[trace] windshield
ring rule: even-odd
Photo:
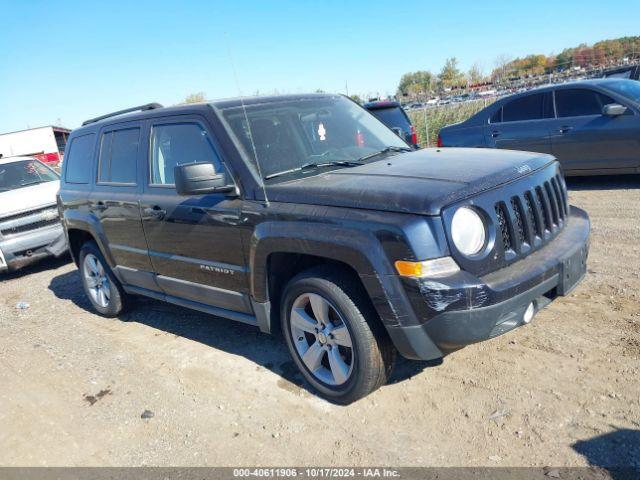
[[[304,97],[297,99],[288,99],[246,106],[246,116],[241,105],[221,109],[228,128],[241,146],[246,156],[254,166],[257,156],[262,177],[271,181],[285,173],[289,175],[303,175],[304,167],[312,165],[316,167],[311,173],[318,173],[320,168],[343,168],[354,165],[365,157],[390,147],[389,151],[408,148],[407,144],[365,110],[346,98],[337,96]],[[255,146],[255,152],[250,139],[250,135]]]
[[[55,181],[59,179],[56,173],[37,160],[21,160],[9,163],[0,164],[0,192],[12,190],[47,182]]]
[[[635,102],[640,102],[640,82],[635,80],[621,80],[619,81],[609,82],[604,86],[608,89],[625,97]]]

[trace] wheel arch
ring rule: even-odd
[[[282,292],[287,282],[300,272],[321,265],[332,266],[354,276],[363,289],[383,323],[397,324],[398,309],[390,304],[383,284],[392,277],[392,268],[378,239],[371,233],[359,230],[346,229],[340,226],[295,222],[271,222],[257,226],[252,237],[249,255],[249,265],[251,273],[251,294],[254,301],[258,303],[269,304],[271,326],[277,327],[279,320],[279,303]]]
[[[104,232],[98,220],[90,215],[85,215],[80,212],[74,211],[65,211],[63,218],[63,225],[66,233],[70,251],[74,261],[78,266],[80,248],[87,241],[94,241],[97,245],[110,267],[114,268],[115,264],[113,258],[108,250],[105,246],[107,242]]]

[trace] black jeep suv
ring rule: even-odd
[[[410,359],[436,359],[474,342],[491,338],[530,322],[535,313],[559,295],[565,295],[584,277],[590,224],[586,213],[568,204],[565,184],[557,162],[549,155],[479,149],[411,150],[406,143],[360,106],[342,96],[321,94],[234,99],[168,108],[150,104],[90,120],[72,133],[63,169],[59,203],[61,219],[87,295],[96,311],[111,318],[120,315],[133,295],[142,295],[254,325],[267,333],[280,327],[291,355],[309,383],[324,396],[337,403],[349,403],[385,384],[397,352]]]

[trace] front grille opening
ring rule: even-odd
[[[505,251],[512,250],[512,245],[511,236],[509,231],[509,227],[507,223],[507,214],[505,206],[501,203],[495,204],[495,209],[498,222],[499,229],[501,233],[503,247]]]
[[[557,184],[559,188],[561,195],[565,212],[565,217],[569,215],[569,203],[567,191],[565,182],[561,175],[558,174],[556,177]]]
[[[551,230],[552,225],[551,224],[550,213],[547,205],[544,200],[541,187],[537,186],[535,190],[536,194],[536,198],[538,205],[539,209],[542,213],[543,221],[545,230]]]
[[[559,224],[558,205],[554,194],[551,189],[549,182],[544,182],[544,186],[551,208],[551,212],[554,226]]]
[[[533,203],[534,201],[530,192],[526,192],[524,196],[526,205],[528,218],[533,230],[534,234],[541,237],[542,235],[542,231],[539,224],[538,220],[533,208]]]
[[[557,199],[559,213],[559,217],[564,220],[566,212],[566,208],[564,195],[563,195],[559,186],[558,179],[554,177],[551,180],[551,184],[554,192]]]
[[[515,217],[515,221],[516,233],[520,244],[528,243],[528,236],[525,230],[524,219],[524,214],[520,205],[520,203],[517,197],[512,197],[511,201],[511,205],[514,212]]]

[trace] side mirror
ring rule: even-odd
[[[175,187],[179,195],[183,195],[187,196],[194,195],[199,195],[215,193],[230,192],[235,190],[235,186],[227,183],[226,175],[223,173],[217,173],[212,163],[194,163],[190,164],[179,165],[174,168]]]
[[[627,107],[616,103],[611,103],[613,104],[608,104],[603,107],[602,113],[603,115],[613,117],[617,116],[622,115],[627,111]]]

